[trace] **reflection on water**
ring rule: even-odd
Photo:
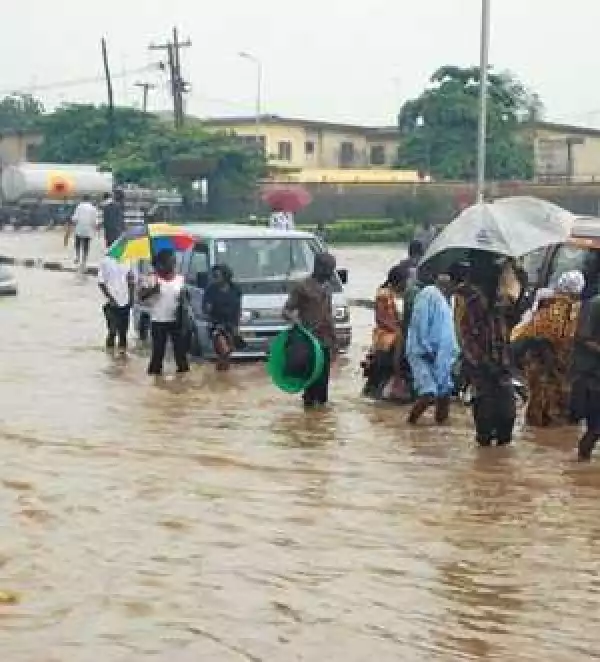
[[[268,383],[261,364],[242,365],[228,374],[216,374],[211,366],[197,365],[187,378],[154,383],[145,376],[145,352],[135,350],[126,362],[114,361],[103,352],[99,295],[93,279],[78,282],[73,275],[19,271],[23,291],[16,300],[0,301],[0,404],[0,499],[4,529],[0,545],[0,591],[13,591],[19,602],[0,606],[0,647],[9,662],[104,660],[316,660],[444,660],[511,660],[574,662],[592,659],[600,650],[600,462],[582,468],[573,461],[574,429],[536,435],[526,432],[513,448],[479,450],[474,446],[468,411],[457,405],[449,428],[440,429],[427,422],[417,429],[406,429],[404,410],[361,401],[358,361],[369,339],[370,312],[355,311],[356,341],[350,358],[335,365],[332,409],[305,413],[297,400],[278,393]],[[349,266],[354,294],[365,297],[384,275],[372,273],[373,250],[341,251],[340,266]],[[395,251],[377,257],[383,268]]]

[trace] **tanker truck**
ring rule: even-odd
[[[5,167],[0,174],[0,228],[8,223],[16,227],[65,224],[71,217],[75,206],[85,194],[90,196],[98,204],[104,195],[113,191],[114,182],[112,173],[98,169],[96,165],[73,164],[24,163]],[[122,188],[125,199],[125,219],[128,224],[134,224],[150,220],[173,221],[181,214],[182,198],[176,190],[153,189],[127,185]]]
[[[6,224],[17,226],[39,226],[65,223],[71,216],[73,208],[84,195],[89,195],[98,203],[105,193],[111,193],[113,189],[113,177],[112,173],[99,170],[96,165],[76,164],[24,163],[3,167],[0,178],[0,227]]]

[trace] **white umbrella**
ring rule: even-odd
[[[511,197],[499,199],[491,203],[477,204],[466,209],[440,233],[430,245],[420,264],[426,263],[435,271],[445,268],[462,259],[473,249],[516,258],[527,254],[537,249],[566,241],[570,235],[576,217],[566,210],[552,203],[532,197]]]

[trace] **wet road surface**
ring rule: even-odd
[[[240,365],[229,375],[216,375],[211,365],[196,365],[188,377],[156,385],[145,376],[146,355],[135,349],[127,362],[115,361],[104,353],[99,294],[93,278],[34,270],[17,270],[22,291],[16,299],[0,300],[0,502],[3,529],[0,541],[0,591],[15,591],[19,604],[0,606],[0,656],[8,662],[265,661],[438,661],[477,660],[578,662],[600,655],[600,458],[585,468],[573,462],[576,430],[521,436],[514,448],[480,450],[474,447],[467,409],[456,407],[450,427],[439,430],[428,423],[413,431],[404,426],[405,410],[361,401],[358,362],[368,342],[371,312],[354,310],[355,342],[350,357],[335,366],[331,409],[305,414],[297,401],[272,389],[260,364]],[[339,264],[350,268],[352,293],[367,297],[396,253],[391,249],[338,250]]]

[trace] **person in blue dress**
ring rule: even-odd
[[[408,418],[410,424],[415,425],[430,406],[435,405],[435,419],[438,424],[443,424],[448,420],[450,408],[450,399],[454,389],[453,368],[459,354],[452,309],[448,299],[452,283],[450,276],[444,274],[437,277],[435,281],[423,288],[415,298],[407,336],[406,355],[410,365],[414,388],[417,398]]]

